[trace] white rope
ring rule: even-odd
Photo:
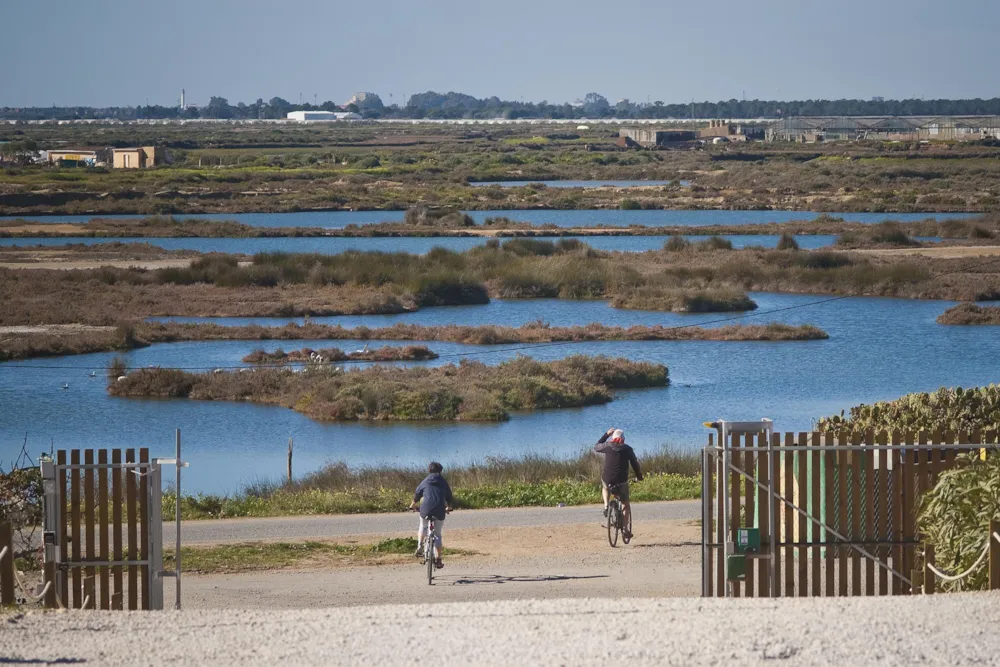
[[[36,596],[30,593],[24,583],[19,574],[17,569],[15,567],[14,571],[17,584],[26,598],[34,602],[42,601],[52,584],[52,581],[47,581],[41,593]]]
[[[931,563],[926,564],[928,569],[939,578],[947,582],[953,582],[963,579],[976,570],[982,565],[989,550],[990,544],[990,540],[988,539],[981,555],[973,565],[963,573],[955,575],[949,575],[939,570]],[[993,537],[996,537],[996,532]]]

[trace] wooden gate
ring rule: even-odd
[[[996,446],[997,433],[960,433],[771,433],[769,421],[744,423],[716,423],[718,434],[711,434],[703,455],[703,596],[784,596],[789,597],[906,595],[918,590],[934,592],[934,576],[924,576],[916,517],[921,495],[933,487],[940,473],[954,465],[957,454]],[[748,535],[746,528],[756,529],[760,549],[740,544]]]
[[[150,461],[148,449],[58,450],[54,458],[41,461],[44,490],[44,579],[52,582],[43,601],[49,607],[144,610],[163,608],[163,579],[162,560],[161,470],[159,461]]]

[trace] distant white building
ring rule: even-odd
[[[349,121],[362,120],[363,117],[359,114],[351,112],[310,111],[292,111],[287,114],[287,119],[301,122],[312,121]]]
[[[355,92],[347,103],[348,104],[354,104],[360,108],[371,107],[381,108],[383,104],[380,98],[376,93],[366,92]]]

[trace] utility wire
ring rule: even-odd
[[[755,311],[738,315],[693,323],[659,328],[663,331],[673,331],[741,320],[753,317],[766,316],[798,309],[816,306],[851,298],[865,298],[858,295],[840,295],[814,301],[777,308],[765,311]],[[442,354],[437,359],[458,358],[481,355],[503,353],[569,345],[576,345],[587,342],[631,342],[627,340],[614,339],[606,341],[583,341],[579,340],[533,343],[508,347]],[[288,363],[228,365],[214,366],[183,366],[167,367],[154,365],[150,367],[163,370],[202,371],[250,369],[257,368],[288,368],[299,362]],[[106,367],[97,367],[62,365],[13,364],[5,363],[0,365],[0,370],[8,369],[33,370],[106,370]],[[938,274],[938,277],[967,272],[1000,262],[1000,256],[985,262],[958,270]],[[381,363],[376,360],[353,359],[326,362],[333,366],[340,365],[368,363]],[[431,341],[435,342],[452,342],[450,341]]]

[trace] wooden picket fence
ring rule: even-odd
[[[46,549],[45,580],[54,582],[43,602],[50,607],[139,610],[151,608],[151,584],[150,527],[155,518],[151,516],[150,473],[152,469],[147,448],[140,448],[137,457],[135,449],[63,450],[57,451],[53,473],[55,479],[55,538],[52,548]],[[154,493],[160,494],[158,479]]]
[[[713,517],[704,551],[703,591],[710,595],[723,596],[746,597],[778,595],[788,597],[907,595],[917,590],[933,593],[935,577],[922,574],[921,539],[915,523],[921,496],[934,486],[940,473],[952,467],[961,452],[979,452],[984,443],[997,443],[997,433],[835,433],[771,433],[770,452],[767,433],[732,434],[730,444],[729,495],[722,508],[717,492],[703,493],[704,517]],[[722,545],[727,540],[736,544],[738,527],[758,527],[761,540],[760,552],[747,556],[744,579],[728,582]],[[710,438],[706,470],[712,479],[705,489],[718,489],[722,456]],[[729,510],[730,532],[723,536],[724,508]],[[769,488],[777,495],[774,511],[768,513]],[[775,517],[774,544],[770,543],[769,513]]]

